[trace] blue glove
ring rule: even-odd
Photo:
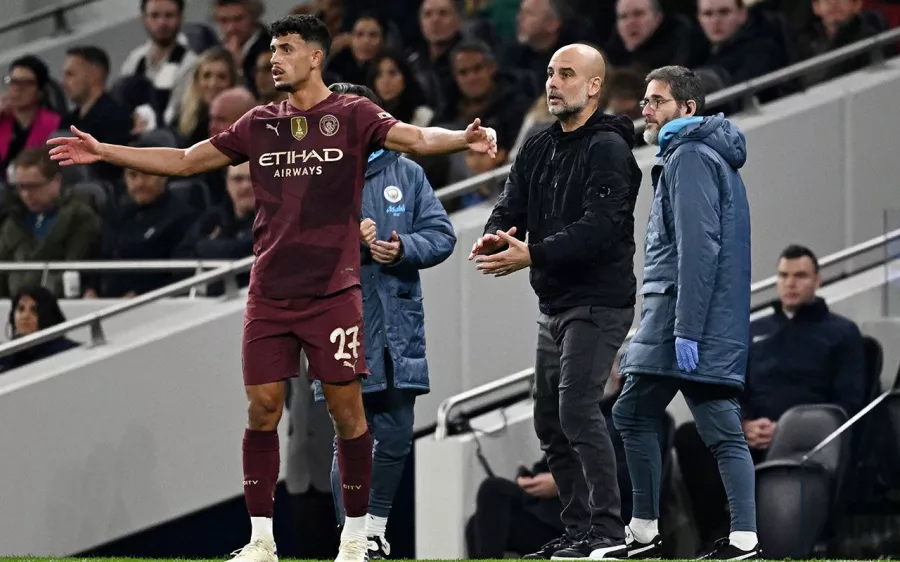
[[[676,357],[679,368],[684,371],[691,372],[696,368],[699,360],[698,351],[698,342],[679,337],[676,337],[675,344]]]

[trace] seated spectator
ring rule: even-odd
[[[143,77],[149,80],[152,85],[148,92],[149,104],[156,116],[156,122],[161,123],[178,113],[178,106],[198,59],[190,49],[186,38],[181,33],[181,29],[185,4],[184,0],[141,0],[142,22],[149,39],[142,45],[131,51],[122,66],[120,75],[124,77],[132,76]]]
[[[623,115],[635,120],[642,119],[642,110],[638,103],[644,98],[645,88],[644,76],[630,68],[609,70],[606,82],[603,86],[604,94],[606,98],[606,112],[615,115]]]
[[[812,0],[812,7],[815,17],[797,36],[795,46],[798,60],[805,60],[848,45],[875,35],[886,30],[880,20],[863,11],[861,0]],[[865,54],[804,76],[803,84],[807,87],[863,68],[870,63],[870,55]]]
[[[0,262],[54,261],[75,261],[93,259],[99,246],[100,234],[100,218],[89,205],[77,199],[72,192],[64,192],[59,167],[50,157],[47,148],[35,148],[22,151],[14,162],[11,175],[12,194],[7,197],[7,214],[0,227]],[[7,296],[17,293],[24,286],[40,284],[42,271],[0,273],[0,295]],[[61,273],[50,273],[48,280],[49,288],[57,295],[62,295]]]
[[[10,64],[9,73],[5,80],[8,88],[0,106],[0,179],[6,179],[9,165],[23,149],[42,147],[53,132],[59,128],[61,117],[47,107],[45,89],[49,80],[49,72],[47,67],[39,57],[28,55],[15,60]]]
[[[557,490],[545,456],[530,469],[521,466],[515,482],[491,476],[480,484],[476,501],[476,512],[467,523],[465,532],[469,558],[492,559],[504,558],[506,553],[514,553],[534,559],[549,557],[550,546],[566,532],[560,517],[562,509]],[[621,500],[621,515],[624,521],[631,520],[632,510],[631,482],[625,459],[624,444],[612,421],[612,407],[625,381],[618,373],[619,359],[618,355],[606,383],[600,407],[607,424],[617,463],[617,478]],[[670,456],[669,450],[661,450],[663,460]]]
[[[524,119],[518,135],[508,156],[510,160],[514,160],[519,150],[526,140],[538,132],[545,129],[556,122],[556,117],[549,112],[546,94],[541,94],[533,104]]]
[[[29,335],[65,322],[66,319],[59,306],[57,300],[49,290],[40,286],[28,286],[17,291],[11,302],[7,328],[7,333],[12,340]],[[5,357],[0,358],[0,374],[79,346],[79,344],[63,336],[54,339]]]
[[[252,227],[255,217],[255,201],[249,167],[249,163],[228,167],[226,182],[229,197],[200,216],[176,250],[174,257],[219,260],[234,260],[253,255]],[[221,286],[208,291],[209,295],[221,293]],[[244,287],[249,281],[249,274],[239,283]]]
[[[409,63],[398,52],[386,51],[373,59],[368,78],[366,83],[379,97],[382,101],[382,107],[398,120],[424,128],[430,124],[434,115],[433,109],[427,105],[427,99],[424,92]]]
[[[354,22],[351,32],[352,36],[350,47],[331,57],[327,65],[328,70],[342,81],[357,84],[364,84],[369,71],[371,62],[385,46],[387,31],[385,23],[374,15],[368,14],[362,16]]]
[[[773,314],[750,325],[752,337],[745,388],[741,396],[744,433],[755,462],[763,461],[781,416],[791,407],[807,404],[834,404],[842,407],[850,417],[864,406],[866,386],[865,361],[862,337],[856,325],[847,319],[830,312],[824,300],[815,295],[821,279],[817,259],[808,248],[792,245],[783,250],[778,263],[777,286],[779,300],[774,306]],[[694,424],[690,422],[676,431],[676,447],[682,474],[691,499],[702,540],[707,543],[723,533],[719,526],[728,523],[726,496],[719,479],[715,460],[700,438]]]
[[[408,59],[424,86],[431,107],[439,111],[447,102],[447,96],[455,93],[456,87],[450,64],[450,52],[462,39],[462,17],[457,3],[453,0],[423,0],[419,11],[420,29],[426,42],[425,46],[412,52]]]
[[[468,554],[471,559],[501,559],[509,552],[522,556],[537,551],[544,544],[559,537],[565,530],[560,519],[561,504],[555,482],[544,457],[529,469],[521,467],[515,481],[497,477],[489,477],[481,483],[477,494],[475,514],[467,522],[465,531]]]
[[[212,137],[226,130],[246,113],[258,104],[250,91],[242,87],[236,87],[221,92],[213,100],[209,108],[209,127],[208,136]],[[207,185],[212,203],[217,204],[227,199],[226,194],[226,171],[222,168],[202,174],[202,179]]]
[[[459,94],[436,116],[435,121],[451,128],[463,129],[476,118],[480,118],[483,125],[495,128],[499,140],[506,139],[507,144],[517,136],[523,120],[531,105],[533,99],[524,92],[518,79],[513,75],[499,70],[493,54],[486,44],[476,41],[464,41],[457,45],[451,53],[451,66]]]
[[[209,107],[215,97],[226,89],[233,88],[237,82],[237,71],[234,60],[226,49],[219,47],[214,47],[201,54],[188,86],[185,91],[180,106],[180,112],[173,121],[175,131],[181,138],[181,146],[188,147],[209,138]]]
[[[276,90],[272,72],[271,53],[267,52],[258,55],[255,71],[255,82],[257,94],[257,101],[261,106],[270,103],[279,103],[288,98],[288,93]]]
[[[109,214],[103,225],[101,258],[107,260],[163,260],[172,259],[176,248],[183,239],[196,217],[194,213],[187,205],[167,189],[167,178],[126,169],[125,180],[127,191],[127,199]],[[112,298],[133,297],[161,287],[177,279],[178,274],[137,272],[133,273],[116,273],[98,278],[85,278],[85,298],[108,297]],[[135,141],[131,146],[142,147],[164,146],[165,142],[161,135],[147,133]]]
[[[786,66],[789,62],[788,54],[778,33],[783,30],[772,28],[766,14],[762,11],[750,12],[742,0],[698,0],[698,19],[709,44],[710,54],[700,65],[717,73],[726,85],[734,85],[766,74]]]
[[[213,0],[213,16],[222,37],[222,45],[231,55],[237,70],[238,80],[250,90],[255,97],[259,94],[255,89],[255,68],[258,55],[263,52],[269,52],[271,40],[267,28],[261,19],[266,6],[262,0]]]
[[[701,31],[685,18],[679,15],[672,16],[664,14],[657,0],[619,0],[616,4],[616,30],[606,44],[605,51],[609,64],[616,68],[631,67],[641,75],[645,75],[655,68],[670,65],[677,65],[691,67],[701,62],[706,53],[706,41]]]
[[[62,128],[67,130],[73,125],[82,131],[92,135],[101,143],[120,144],[128,144],[133,126],[132,113],[117,103],[106,91],[106,85],[110,70],[110,63],[107,53],[94,45],[69,48],[64,64],[62,85],[66,94],[75,106],[74,110],[62,120]],[[98,162],[90,165],[91,171],[97,178],[114,182],[122,177],[122,169],[105,162]]]
[[[547,66],[554,52],[567,43],[571,43],[564,27],[568,12],[564,3],[557,0],[522,0],[517,17],[517,27],[516,42],[508,46],[500,57],[501,67],[507,69],[513,69],[523,75],[525,93],[532,97],[539,95],[543,91],[547,76]]]

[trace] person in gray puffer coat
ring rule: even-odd
[[[655,192],[646,233],[641,322],[621,361],[620,373],[628,377],[613,411],[615,425],[622,435],[633,488],[633,517],[625,533],[630,552],[650,558],[661,545],[657,522],[659,513],[660,454],[656,435],[667,406],[679,390],[684,394],[706,446],[714,453],[729,501],[732,533],[717,542],[709,559],[747,559],[760,557],[756,528],[754,465],[742,430],[739,397],[745,381],[749,343],[750,281],[750,217],[746,191],[739,172],[746,160],[746,140],[738,128],[721,115],[701,118],[705,98],[698,75],[684,67],[666,66],[649,73],[642,108],[648,126],[644,134],[648,144],[659,144],[661,161],[652,171]]]

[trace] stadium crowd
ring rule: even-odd
[[[43,156],[47,138],[67,134],[71,124],[105,142],[185,147],[227,128],[253,106],[283,99],[273,87],[264,1],[258,0],[210,0],[210,23],[183,21],[184,0],[139,0],[147,38],[131,50],[121,68],[111,68],[107,52],[89,44],[69,49],[62,69],[49,68],[38,56],[23,56],[9,65],[0,118],[0,168],[3,180],[0,261],[47,261],[97,259],[239,258],[251,254],[249,235],[253,212],[246,171],[215,172],[178,181],[125,171],[104,163],[61,170]],[[601,48],[611,67],[604,89],[605,111],[639,118],[645,72],[659,66],[678,63],[700,71],[709,93],[873,35],[897,22],[897,4],[883,3],[866,9],[862,0],[814,0],[800,2],[725,0],[604,0],[405,0],[392,2],[322,0],[300,4],[294,12],[317,14],[329,27],[335,39],[326,70],[326,83],[341,81],[368,85],[381,98],[384,109],[412,124],[460,128],[477,116],[498,131],[500,152],[495,160],[473,153],[420,158],[430,184],[440,187],[501,166],[513,158],[525,139],[551,121],[543,94],[544,71],[552,53],[561,45],[581,41]],[[114,275],[82,279],[78,293],[85,298],[134,296],[172,282],[173,274]],[[495,197],[503,182],[491,181],[444,205],[451,211]],[[764,93],[771,98],[868,64],[864,56],[794,85]],[[38,279],[35,273],[0,275],[0,295],[9,296]],[[62,296],[61,277],[51,278],[51,291]]]
[[[186,147],[228,128],[253,106],[285,99],[273,86],[265,8],[262,0],[210,0],[210,23],[183,21],[184,0],[139,0],[147,38],[131,50],[121,68],[111,68],[109,54],[90,44],[69,49],[63,68],[51,69],[37,56],[24,56],[10,63],[0,106],[0,261],[133,260],[186,258],[236,259],[251,255],[254,203],[248,164],[177,181],[102,164],[61,168],[49,158],[45,142],[75,126],[104,142],[142,146]],[[501,166],[514,158],[525,139],[551,122],[544,93],[547,62],[559,46],[582,41],[600,48],[610,68],[604,88],[604,111],[640,119],[646,72],[673,63],[698,70],[710,93],[847,45],[900,24],[900,3],[854,0],[428,0],[320,0],[301,3],[294,12],[317,14],[335,37],[325,76],[327,83],[348,82],[369,86],[395,118],[415,124],[462,128],[477,116],[498,132],[499,150],[496,160],[474,152],[418,159],[432,185],[443,186]],[[743,424],[755,461],[763,461],[781,414],[801,404],[835,403],[851,416],[871,399],[874,387],[866,370],[866,348],[856,325],[832,313],[816,293],[820,278],[817,257],[807,248],[790,246],[778,257],[779,297],[773,316],[754,326]],[[470,556],[496,559],[511,551],[526,555],[559,531],[559,503],[545,462],[540,461],[513,482],[490,479],[483,484],[476,514],[466,527]],[[61,275],[51,275],[46,289],[40,289],[41,272],[0,273],[0,296],[12,298],[8,336],[21,336],[64,321],[55,298],[131,298],[176,280],[177,273],[82,275],[77,293],[67,295]],[[725,491],[709,488],[717,469],[691,424],[676,430],[664,450],[676,451],[689,501],[669,495],[670,506],[689,505],[700,535],[699,551],[720,534]],[[762,95],[771,100],[867,65],[863,56]],[[497,197],[503,182],[491,180],[469,194],[443,204],[450,212]],[[66,339],[62,344],[6,359],[0,372],[75,345]],[[607,389],[606,416],[622,383],[614,375]],[[618,471],[623,501],[631,495],[627,471]],[[315,495],[326,513],[332,509],[327,488]],[[612,435],[619,458],[622,438]],[[336,538],[305,532],[327,542]]]

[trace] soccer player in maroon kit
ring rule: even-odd
[[[50,139],[52,158],[64,166],[105,161],[118,166],[160,176],[189,176],[249,160],[258,213],[253,228],[255,261],[253,266],[243,329],[243,378],[249,403],[247,428],[243,440],[244,493],[252,528],[251,541],[236,555],[235,562],[277,562],[272,526],[274,492],[279,471],[278,425],[285,400],[285,379],[297,375],[301,346],[308,356],[310,377],[321,381],[338,437],[338,460],[346,516],[337,561],[361,562],[367,557],[366,517],[372,466],[372,444],[363,408],[360,378],[368,373],[364,358],[360,282],[359,222],[367,156],[380,148],[418,154],[448,153],[468,149],[496,155],[496,135],[476,119],[465,131],[417,127],[400,122],[364,97],[345,97],[328,91],[321,74],[332,41],[326,26],[316,17],[291,15],[271,25],[272,71],[276,89],[290,93],[287,101],[255,107],[224,132],[184,150],[168,148],[136,148],[104,144],[73,127],[74,138]]]

